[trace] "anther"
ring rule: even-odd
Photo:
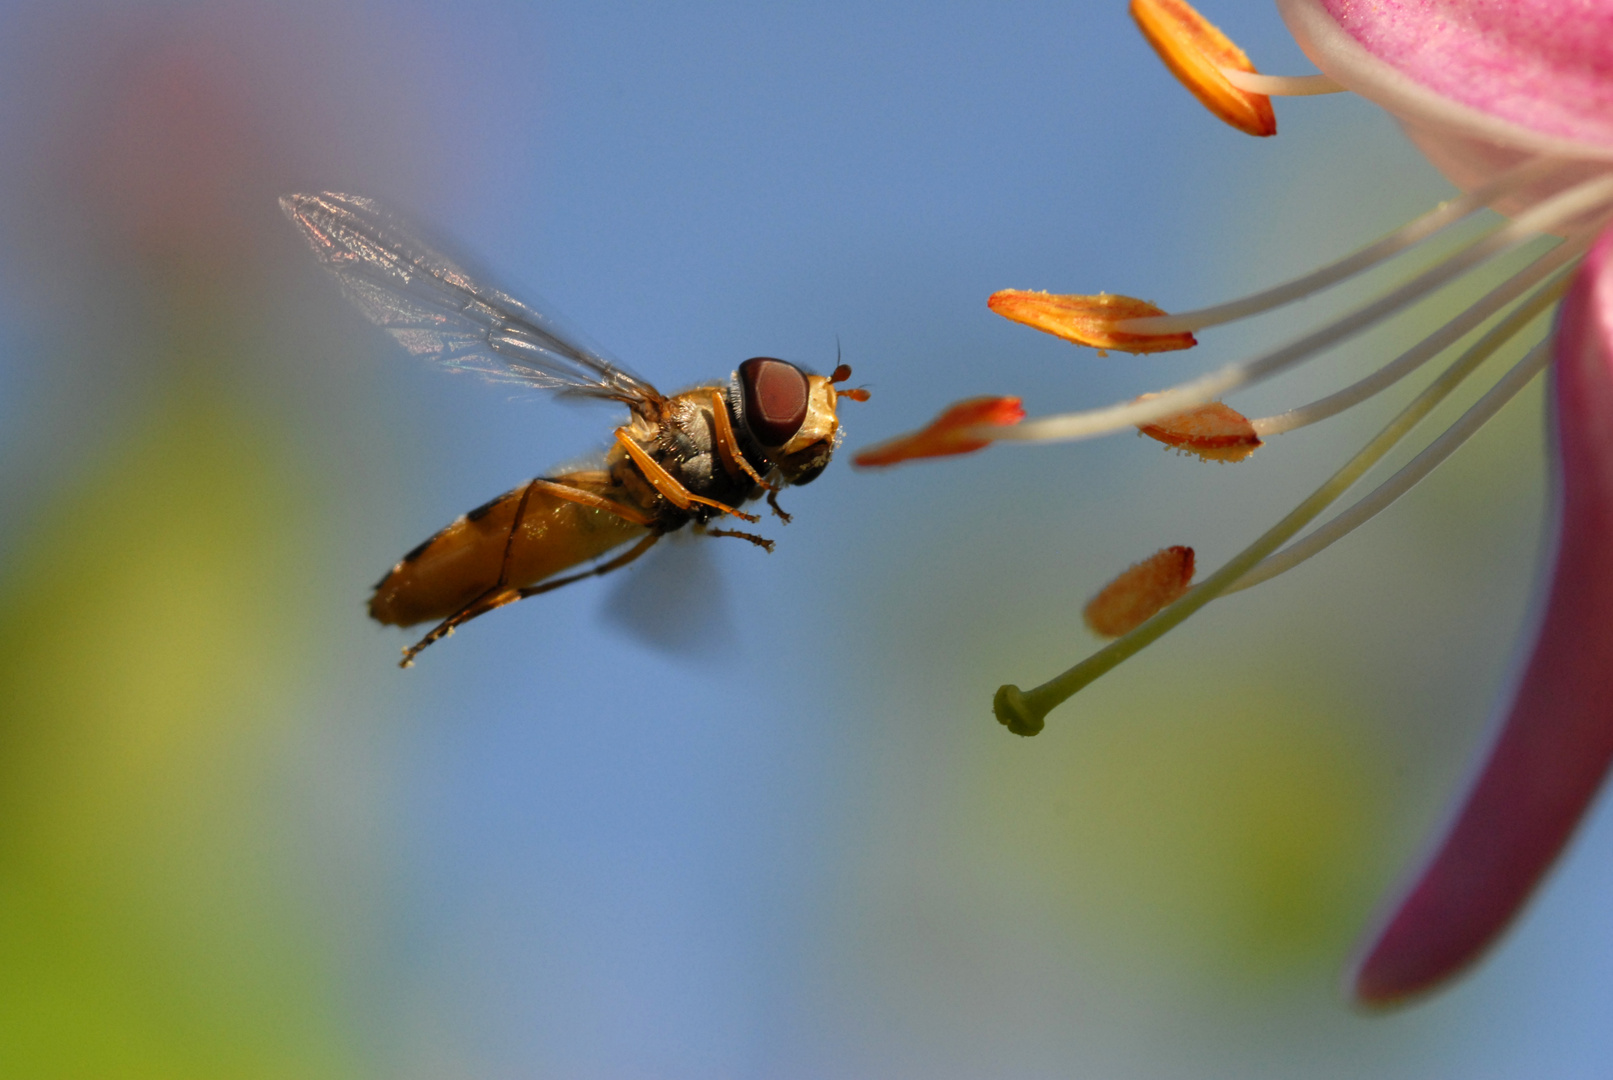
[[[1269,98],[1263,93],[1241,89],[1228,80],[1225,70],[1257,73],[1243,51],[1183,0],[1131,0],[1130,11],[1139,28],[1169,70],[1210,112],[1231,126],[1252,136],[1275,136],[1277,125]]]
[[[1192,547],[1174,546],[1162,550],[1130,567],[1095,596],[1084,609],[1084,618],[1089,628],[1103,637],[1118,637],[1127,633],[1182,596],[1190,586],[1194,571],[1195,556]]]
[[[861,467],[887,466],[914,459],[971,453],[990,445],[992,431],[1018,424],[1026,416],[1018,397],[980,397],[955,403],[922,430],[865,449],[854,457],[854,464]]]
[[[1211,402],[1182,413],[1138,426],[1141,434],[1208,461],[1235,462],[1244,460],[1263,444],[1252,423],[1240,413],[1220,402]]]
[[[1165,312],[1154,304],[1130,297],[1103,293],[1095,295],[1062,295],[1025,290],[1009,289],[996,292],[988,300],[988,306],[999,315],[1080,345],[1139,354],[1181,350],[1193,347],[1198,342],[1190,332],[1154,333],[1119,330],[1118,325],[1128,320],[1165,316]]]

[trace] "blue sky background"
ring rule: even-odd
[[[1432,1000],[1383,1018],[1352,1012],[1335,983],[1376,899],[1423,843],[1481,737],[1534,573],[1542,493],[1538,391],[1527,395],[1417,494],[1311,566],[1216,607],[1061,710],[1035,740],[1007,736],[988,712],[999,682],[1037,683],[1096,647],[1079,622],[1084,599],[1127,564],[1166,544],[1191,543],[1212,568],[1304,495],[1389,415],[1385,402],[1285,439],[1238,468],[1203,466],[1126,436],[861,474],[839,459],[816,485],[790,494],[776,554],[718,542],[672,546],[615,582],[586,583],[487,617],[397,672],[402,636],[363,619],[364,588],[403,552],[471,505],[604,444],[613,413],[534,400],[415,364],[345,306],[276,213],[276,193],[327,188],[377,196],[416,215],[665,390],[725,375],[744,357],[770,353],[827,371],[838,347],[873,400],[843,408],[848,450],[915,426],[965,395],[1022,394],[1033,415],[1122,399],[1300,332],[1343,298],[1225,331],[1188,356],[1099,358],[993,316],[984,299],[1000,287],[1133,293],[1179,309],[1265,285],[1352,249],[1450,193],[1383,116],[1349,97],[1279,103],[1280,138],[1252,141],[1216,123],[1164,74],[1120,5],[468,4],[10,4],[0,27],[0,643],[9,823],[0,829],[0,941],[15,957],[0,1036],[36,1075],[744,1077],[1600,1076],[1613,1059],[1612,817],[1597,815],[1522,922],[1476,972]],[[1388,330],[1234,403],[1254,415],[1340,386],[1412,331]],[[1229,2],[1212,14],[1266,71],[1309,71],[1270,8]]]

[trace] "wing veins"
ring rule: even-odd
[[[619,400],[633,406],[661,400],[653,386],[567,337],[545,316],[468,273],[454,260],[417,235],[409,226],[369,199],[330,192],[282,196],[281,208],[302,233],[319,263],[336,277],[350,300],[373,322],[389,332],[407,352],[435,360],[450,370],[472,371],[491,381],[534,386],[562,394]]]

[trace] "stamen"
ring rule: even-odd
[[[1324,74],[1304,76],[1274,76],[1245,71],[1234,68],[1221,68],[1220,73],[1234,88],[1253,94],[1269,96],[1310,96],[1345,92],[1346,88]]]
[[[1318,292],[1382,262],[1501,199],[1564,168],[1567,163],[1558,159],[1538,157],[1527,160],[1465,193],[1443,203],[1377,241],[1337,261],[1278,286],[1233,301],[1193,311],[1154,318],[1130,320],[1114,329],[1123,333],[1162,334],[1198,330],[1259,314]]]
[[[1055,678],[1027,692],[1009,683],[999,688],[994,700],[994,715],[1013,733],[1030,736],[1043,729],[1046,714],[1081,689],[1169,631],[1245,577],[1345,493],[1501,345],[1522,329],[1537,313],[1511,313],[1437,377],[1349,461],[1298,506],[1209,577],[1148,620]]]
[[[1371,519],[1420,482],[1470,438],[1545,367],[1551,359],[1554,337],[1549,337],[1539,343],[1456,422],[1411,461],[1372,492],[1310,534],[1281,551],[1269,556],[1224,591],[1223,595],[1241,591],[1271,579],[1301,564]]]
[[[1118,637],[1133,629],[1182,595],[1190,585],[1194,570],[1195,554],[1191,547],[1175,546],[1162,550],[1129,568],[1097,594],[1083,610],[1084,620],[1093,632],[1103,637]]]
[[[1277,123],[1268,97],[1240,89],[1225,79],[1224,70],[1235,69],[1253,73],[1255,69],[1242,50],[1187,3],[1177,0],[1131,0],[1130,11],[1141,32],[1171,72],[1213,114],[1231,126],[1253,136],[1274,136]]]
[[[1306,405],[1278,414],[1254,420],[1251,427],[1260,435],[1281,434],[1326,419],[1371,397],[1417,369],[1516,298],[1561,267],[1583,256],[1592,240],[1588,237],[1563,243],[1493,290],[1463,312],[1397,358],[1348,387]],[[1537,312],[1556,300],[1556,294],[1540,293],[1527,302]]]
[[[1147,400],[1123,402],[1097,409],[1031,420],[1013,428],[980,429],[978,436],[995,440],[1036,441],[1066,441],[1086,438],[1150,422],[1182,412],[1291,367],[1393,315],[1483,261],[1521,246],[1539,233],[1548,232],[1613,202],[1613,176],[1602,176],[1580,183],[1541,202],[1486,238],[1420,274],[1384,296],[1283,347],[1255,359],[1229,365],[1166,390]]]

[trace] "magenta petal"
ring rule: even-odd
[[[1367,50],[1431,90],[1463,104],[1538,132],[1605,147],[1613,144],[1613,3],[1608,0],[1319,0],[1323,7]]]
[[[1613,261],[1613,233],[1605,233],[1583,266],[1561,310],[1554,367],[1555,458],[1560,479],[1558,533],[1550,587],[1534,645],[1483,765],[1442,843],[1371,944],[1354,977],[1354,993],[1363,1003],[1386,1004],[1431,987],[1471,962],[1507,926],[1570,837],[1613,763]]]

